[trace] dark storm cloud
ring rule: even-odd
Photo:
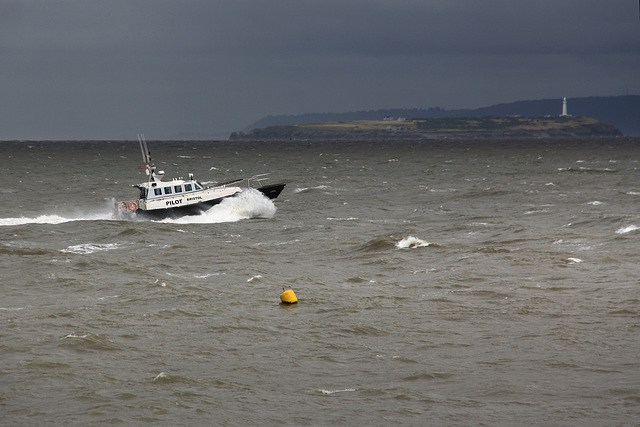
[[[268,114],[402,107],[472,107],[525,99],[568,96],[617,95],[626,90],[640,93],[640,24],[635,0],[542,0],[534,2],[451,0],[357,0],[137,1],[41,0],[0,2],[0,138],[129,137],[140,131],[166,138],[190,132],[222,136]]]

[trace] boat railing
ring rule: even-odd
[[[267,176],[271,174],[269,173],[265,173],[261,174],[255,175],[249,178],[246,178],[248,188],[249,187],[261,187],[262,185],[262,181],[268,180]]]
[[[214,184],[215,187],[224,187],[235,184],[241,183],[245,183],[245,186],[251,188],[256,188],[262,186],[262,181],[267,180],[267,176],[271,173],[264,173],[262,174],[255,175],[251,177],[236,179],[224,182]]]
[[[224,187],[225,187],[228,185],[230,185],[235,184],[244,180],[242,177],[241,179],[237,179],[220,183],[215,184],[215,186]]]

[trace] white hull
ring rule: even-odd
[[[238,187],[221,187],[217,188],[209,188],[191,193],[183,193],[178,195],[161,197],[152,199],[143,199],[139,200],[138,209],[148,211],[185,207],[193,205],[197,205],[232,196],[243,191]]]

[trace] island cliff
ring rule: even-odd
[[[621,132],[614,126],[588,117],[566,116],[533,118],[519,117],[488,117],[421,119],[386,118],[382,120],[370,120],[330,122],[277,126],[254,129],[246,133],[236,131],[230,135],[230,140],[303,140],[410,139],[477,138],[517,138],[622,136]]]

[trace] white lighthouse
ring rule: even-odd
[[[561,117],[565,117],[568,116],[567,109],[567,99],[565,96],[563,99],[562,112]]]

